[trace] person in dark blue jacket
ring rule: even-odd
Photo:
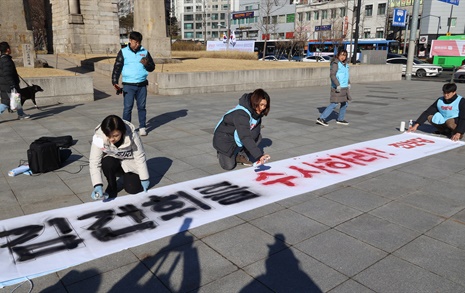
[[[235,168],[238,163],[247,166],[252,166],[252,162],[249,161],[248,157],[252,157],[254,161],[263,164],[271,157],[267,154],[264,154],[262,150],[258,147],[261,139],[261,123],[262,117],[268,115],[270,108],[270,96],[262,89],[257,89],[252,93],[244,94],[239,100],[239,104],[224,115],[215,128],[213,140],[213,145],[216,150],[220,165],[224,170],[231,170]]]
[[[139,134],[143,136],[147,135],[146,126],[146,107],[147,87],[148,83],[147,79],[148,73],[155,70],[155,64],[150,54],[145,48],[141,46],[142,36],[139,32],[132,31],[129,36],[129,45],[119,51],[114,66],[112,74],[112,83],[119,95],[121,89],[118,84],[122,72],[122,82],[123,86],[122,90],[124,101],[123,120],[131,122],[131,115],[135,100],[137,105],[139,120]]]

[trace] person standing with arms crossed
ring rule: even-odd
[[[345,119],[345,115],[348,104],[348,101],[352,100],[350,94],[349,66],[347,63],[347,50],[340,48],[335,58],[330,62],[330,78],[331,82],[330,103],[317,120],[316,123],[324,126],[328,126],[326,119],[340,103],[340,107],[338,117],[335,123],[342,125],[350,125]]]
[[[17,72],[16,67],[12,59],[10,45],[6,42],[1,42],[0,45],[0,93],[1,97],[0,110],[0,114],[10,107],[10,99],[9,94],[14,87],[18,93],[20,89],[19,84],[20,83],[19,76]],[[24,113],[23,109],[19,108],[17,111],[18,117],[21,120],[30,118],[30,116]]]
[[[155,64],[150,54],[145,48],[141,46],[142,36],[139,32],[132,31],[129,36],[129,45],[118,52],[115,62],[112,74],[112,83],[118,94],[122,91],[124,103],[123,120],[130,122],[135,99],[137,105],[139,120],[139,133],[142,137],[147,135],[146,124],[146,107],[147,87],[148,83],[147,78],[149,72],[153,72],[155,68]],[[121,73],[123,88],[121,89],[118,84]]]

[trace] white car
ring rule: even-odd
[[[454,81],[461,82],[465,82],[465,68],[459,68],[454,74]]]
[[[290,61],[284,57],[281,57],[279,60],[276,56],[272,55],[269,55],[259,59],[257,60],[264,61]]]
[[[416,75],[417,77],[434,76],[438,76],[442,73],[443,69],[441,66],[435,65],[425,62],[422,61],[416,58],[414,58],[413,62],[412,71],[412,75]],[[402,64],[402,75],[405,75],[406,73],[407,62],[407,58],[403,57],[396,57],[394,58],[390,58],[386,60],[387,65],[388,64]]]
[[[330,60],[331,58],[327,56],[307,56],[302,59],[302,62],[330,62]]]

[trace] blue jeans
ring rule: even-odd
[[[10,107],[4,104],[0,103],[0,114],[2,113]],[[22,108],[20,109],[18,109],[17,112],[18,116],[21,116],[25,115],[25,114]]]
[[[146,128],[146,101],[147,91],[146,86],[123,85],[124,104],[123,117],[124,120],[131,122],[132,111],[134,104],[134,99],[136,102],[138,112],[139,122],[139,128]]]
[[[340,103],[331,103],[323,112],[320,116],[320,118],[325,120],[333,111],[337,106]],[[344,120],[345,115],[348,104],[348,102],[342,102],[340,108],[337,120],[341,121]]]

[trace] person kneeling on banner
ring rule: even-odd
[[[456,141],[463,138],[463,135],[465,131],[465,99],[456,93],[457,89],[457,85],[454,83],[448,83],[443,85],[443,96],[440,97],[418,117],[413,126],[409,127],[408,132],[415,132],[419,126],[427,120],[432,125],[437,129],[436,134],[442,134],[448,136],[451,140]]]
[[[235,168],[238,163],[247,166],[254,165],[248,160],[249,156],[253,158],[258,164],[263,164],[270,159],[269,155],[264,153],[258,146],[261,140],[261,121],[263,116],[267,116],[270,110],[270,96],[262,89],[257,89],[252,93],[244,94],[239,100],[239,104],[234,108],[226,112],[215,128],[213,140],[213,146],[217,151],[220,166],[226,170],[231,170]]]
[[[117,181],[117,177],[123,177],[123,188],[130,194],[135,194],[148,189],[150,184],[145,152],[139,134],[135,131],[135,127],[130,122],[124,121],[119,117],[115,115],[110,115],[104,119],[100,125],[96,127],[92,142],[90,154],[89,164],[91,179],[94,189],[90,197],[95,200],[104,199],[105,202],[116,198],[118,192]],[[106,178],[108,185],[104,193],[103,191],[102,170]]]

